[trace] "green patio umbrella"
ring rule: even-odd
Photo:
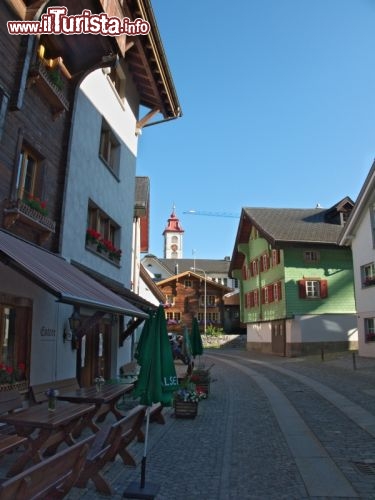
[[[192,354],[194,358],[198,355],[202,355],[203,351],[203,346],[197,318],[194,317],[192,322],[192,326],[190,335],[191,349]]]
[[[186,325],[184,329],[183,340],[184,338],[183,347],[183,354],[189,358],[191,358],[192,354],[192,350],[191,346],[190,337],[187,326]]]
[[[135,396],[140,398],[140,403],[151,407],[152,404],[159,402],[166,406],[171,405],[173,398],[173,393],[177,390],[179,386],[172,354],[168,337],[164,307],[160,305],[156,312],[151,315],[146,321],[135,353],[135,356],[140,366],[140,370],[134,393]],[[149,407],[146,413],[146,427],[140,486],[136,483],[131,483],[123,495],[126,498],[154,498],[158,491],[159,487],[151,484],[145,485],[146,457],[147,453],[149,418]]]

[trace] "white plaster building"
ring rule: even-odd
[[[356,306],[358,327],[358,348],[360,356],[375,357],[375,161],[368,174],[356,201],[350,217],[340,237],[339,244],[344,245],[351,245],[352,250]]]

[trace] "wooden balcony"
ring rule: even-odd
[[[51,70],[46,68],[42,62],[37,62],[30,70],[28,80],[28,88],[35,84],[40,92],[43,98],[47,101],[50,106],[54,119],[56,119],[63,113],[69,110],[69,102],[64,92],[64,88],[61,89],[53,80],[53,76],[58,69]],[[60,76],[63,87],[68,86],[68,80],[65,79],[64,75]]]
[[[14,201],[10,200],[5,200],[5,205],[3,213],[3,224],[6,229],[8,229],[19,221],[20,222],[32,228],[38,235],[41,243],[47,239],[51,234],[55,232],[55,221],[37,211],[26,204],[26,203],[19,199]]]

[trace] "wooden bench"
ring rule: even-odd
[[[120,455],[125,465],[136,465],[135,461],[126,448],[135,439],[144,420],[147,407],[143,405],[139,405],[129,411],[128,414],[118,421],[109,426],[102,427],[100,431],[96,434],[96,439],[86,458],[85,465],[75,486],[81,488],[85,488],[90,478],[92,480],[98,492],[107,495],[112,495],[113,493],[110,485],[101,474],[101,470],[109,461],[113,461],[117,455]]]
[[[12,451],[21,445],[26,446],[28,441],[27,438],[17,435],[13,427],[6,424],[0,429],[0,458],[7,453]],[[1,422],[1,415],[15,412],[23,409],[23,401],[21,395],[17,391],[12,390],[8,391],[0,392],[0,424]]]
[[[55,454],[55,455],[36,464],[0,484],[0,498],[5,499],[20,500],[42,498],[64,498],[74,485],[80,474],[85,462],[86,455],[95,436],[90,437],[75,444]]]
[[[0,392],[0,415],[6,413],[12,412],[16,410],[19,410],[23,408],[23,401],[21,395],[17,392],[19,391],[12,390]]]
[[[46,391],[50,388],[57,389],[61,393],[65,392],[74,391],[81,388],[80,387],[76,378],[69,378],[33,385],[30,388],[31,393],[34,403],[41,403],[47,401]]]

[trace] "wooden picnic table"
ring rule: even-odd
[[[21,472],[30,460],[36,463],[41,461],[45,453],[50,454],[55,453],[59,445],[65,441],[69,446],[75,443],[73,436],[74,430],[83,428],[88,426],[91,427],[91,423],[96,411],[96,406],[92,404],[75,404],[63,401],[59,401],[56,406],[56,411],[49,411],[47,402],[26,408],[20,411],[5,415],[0,415],[0,421],[13,425],[16,431],[19,436],[27,437],[29,445],[12,466],[8,472],[7,476],[12,476]]]
[[[68,401],[74,403],[88,403],[95,404],[96,408],[95,416],[89,424],[94,432],[96,432],[100,429],[96,423],[96,421],[103,421],[110,411],[118,421],[125,416],[115,407],[120,398],[133,390],[134,384],[130,384],[103,384],[99,391],[96,386],[87,387],[61,393],[57,398],[63,401]]]

